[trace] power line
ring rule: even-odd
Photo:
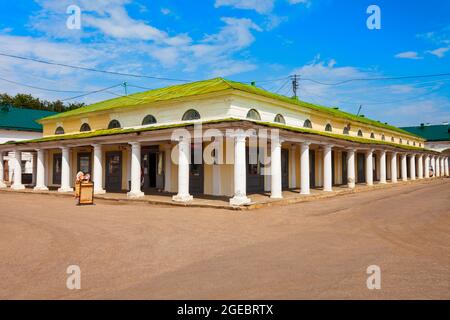
[[[156,80],[168,81],[181,82],[190,82],[193,80],[179,79],[153,76],[136,74],[110,71],[98,69],[72,65],[54,62],[37,59],[8,54],[0,53],[0,56],[8,57],[22,60],[31,61],[43,64],[52,65],[82,70],[87,71],[96,72],[115,75],[140,78],[146,78]]]
[[[10,83],[25,87],[31,88],[39,90],[46,91],[62,93],[85,93],[88,91],[77,91],[59,90],[46,88],[29,85],[22,83],[10,80],[0,77],[0,80]]]
[[[110,89],[123,85],[121,82],[120,84],[116,84],[116,85],[101,89],[93,91],[80,95],[77,96],[64,99],[60,100],[62,101],[66,101],[75,99],[86,96],[97,93],[109,90]]]
[[[397,80],[412,79],[425,78],[434,77],[449,76],[450,74],[450,73],[442,73],[438,74],[416,75],[407,76],[389,77],[364,78],[358,78],[345,80],[333,83],[327,83],[312,79],[308,78],[302,78],[303,81],[309,81],[317,84],[331,86],[339,85],[352,82],[359,81],[370,81],[391,80]]]

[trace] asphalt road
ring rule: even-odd
[[[0,299],[92,299],[96,298],[145,299],[428,299],[450,299],[450,179],[341,196],[295,205],[240,212],[212,209],[186,208],[100,202],[94,206],[77,207],[72,198],[0,192]],[[368,290],[366,284],[366,268],[375,264],[381,268],[381,290]],[[66,286],[68,265],[79,265],[81,272],[81,290],[69,290]]]

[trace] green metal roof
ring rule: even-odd
[[[450,141],[450,124],[444,124],[442,125],[424,125],[412,127],[403,127],[402,129],[422,137],[428,141]]]
[[[236,90],[262,96],[291,104],[330,114],[330,115],[398,132],[407,135],[412,134],[393,126],[384,123],[359,116],[336,109],[317,105],[305,102],[270,92],[254,86],[221,78],[216,78],[208,80],[200,81],[166,87],[103,101],[87,106],[50,116],[40,120],[51,120],[86,114],[91,112],[104,111],[119,108],[133,107],[152,103],[156,102],[167,101],[180,98],[192,97],[205,94],[221,92],[229,90]]]
[[[35,121],[39,119],[55,114],[55,112],[40,110],[29,109],[12,107],[13,106],[0,106],[0,129],[12,130],[25,131],[42,132],[42,125],[41,125]]]

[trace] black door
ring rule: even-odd
[[[378,170],[377,166],[379,165],[377,161],[377,158],[375,154],[374,153],[372,157],[373,171],[373,179],[374,181],[378,181],[379,179],[378,180],[377,170]]]
[[[310,187],[314,188],[316,184],[315,181],[315,150],[310,150],[309,152],[309,156],[310,166],[309,164],[310,172]]]
[[[195,149],[201,155],[203,151],[202,148],[202,144],[193,144],[191,150],[191,162],[190,167],[189,190],[189,194],[204,194],[204,167],[203,162],[198,164],[194,163]],[[202,157],[198,159],[200,161]]]
[[[289,187],[289,153],[287,149],[282,149],[281,152],[281,161],[282,181],[282,188],[284,189],[288,189]]]
[[[347,152],[342,152],[342,184],[347,184],[348,182],[347,165]]]
[[[358,153],[357,156],[357,169],[358,175],[357,182],[360,183],[365,183],[366,179],[365,178],[365,155],[363,154]]]
[[[58,185],[62,184],[61,183],[62,162],[62,154],[54,154],[53,157],[53,184]]]
[[[122,151],[114,151],[112,152],[106,152],[106,159],[105,182],[105,188],[107,192],[120,192],[122,189]]]
[[[407,171],[407,177],[410,178],[411,178],[410,171],[410,157],[408,156],[406,157]]]
[[[92,174],[91,163],[91,153],[85,152],[87,153],[78,153],[77,158],[77,172],[82,172],[85,174]]]
[[[246,183],[247,193],[253,193],[264,192],[264,175],[262,175],[262,168],[261,163],[256,159],[259,159],[258,148],[254,148],[251,152],[256,152],[256,156],[254,160],[258,163],[250,163],[249,149],[247,146],[246,151],[246,158],[247,168]]]

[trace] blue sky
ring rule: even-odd
[[[407,1],[356,0],[352,1],[322,0],[220,0],[180,1],[158,0],[153,1],[109,0],[23,0],[19,1],[3,1],[0,5],[0,52],[69,64],[116,71],[182,79],[198,80],[220,76],[239,81],[252,81],[269,90],[291,96],[286,80],[264,82],[264,80],[283,78],[295,73],[304,78],[330,83],[348,79],[427,74],[450,72],[450,2],[441,0]],[[337,86],[325,86],[306,80],[300,81],[300,99],[353,112],[362,104],[362,113],[368,117],[398,125],[414,125],[422,122],[439,123],[450,120],[450,76],[446,77],[364,82],[360,81]],[[25,84],[60,90],[91,91],[127,81],[131,85],[154,88],[176,83],[87,72],[0,57],[0,77]],[[21,92],[29,93],[45,99],[70,98],[74,93],[58,93],[24,87],[0,81],[0,92],[16,93]],[[81,30],[71,30],[66,27],[67,7],[74,4],[81,8]],[[381,10],[381,30],[369,30],[366,25],[368,5],[377,4]],[[76,99],[88,103],[111,98],[116,94],[123,94],[123,88],[118,88]],[[143,90],[131,86],[130,92]]]

